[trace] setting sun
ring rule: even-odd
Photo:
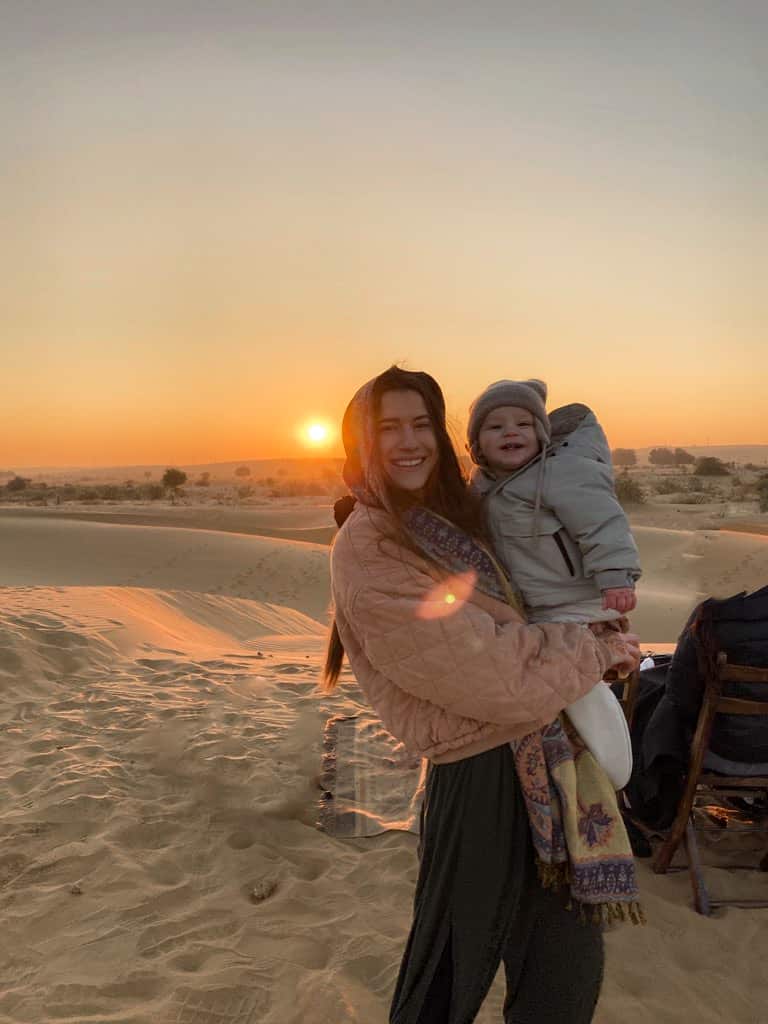
[[[332,439],[333,433],[332,429],[327,422],[319,420],[311,420],[300,427],[299,434],[302,442],[307,446],[316,448],[325,447],[329,445]]]

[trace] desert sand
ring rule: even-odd
[[[284,538],[291,531],[326,529],[330,511],[278,505],[239,520],[240,532],[185,509],[174,525],[82,519],[16,510],[0,516],[0,907],[0,1021],[143,1024],[383,1024],[409,922],[416,871],[416,838],[400,831],[357,840],[335,840],[316,828],[323,726],[331,714],[354,714],[364,703],[347,669],[332,699],[315,690],[324,644],[328,595],[327,546]],[[706,920],[692,911],[687,874],[655,877],[641,860],[640,877],[648,925],[609,932],[606,979],[596,1019],[599,1024],[684,1022],[759,1024],[768,1020],[765,964],[767,911],[728,908]],[[755,588],[768,580],[768,538],[738,533],[645,525],[636,528],[645,570],[635,624],[647,649],[674,641],[691,608],[703,595]],[[706,873],[713,893],[768,894],[768,877],[711,867]],[[502,988],[498,978],[478,1021],[500,1021]],[[707,849],[708,862],[724,862],[724,850]]]

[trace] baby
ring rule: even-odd
[[[546,384],[536,379],[524,381],[501,380],[489,386],[470,407],[467,447],[476,466],[472,479],[473,488],[484,496],[487,523],[498,555],[522,593],[531,622],[551,621],[591,623],[616,621],[636,606],[635,582],[640,576],[638,553],[627,519],[615,495],[609,445],[596,417],[585,405],[575,404],[556,409],[549,417],[545,408]],[[602,761],[579,725],[580,705],[588,716],[594,709],[594,700],[612,701],[605,693],[592,693],[566,710],[587,744]],[[626,733],[621,740],[629,746]]]

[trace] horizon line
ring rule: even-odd
[[[237,464],[244,465],[251,463],[277,463],[291,461],[305,462],[318,461],[344,461],[344,454],[302,454],[265,457],[250,457],[192,462],[182,460],[151,462],[97,463],[84,464],[76,463],[59,463],[17,464],[18,469],[8,468],[0,469],[0,474],[17,473],[22,470],[29,472],[40,470],[64,470],[145,469],[156,469],[172,467],[185,467],[191,469],[209,466]],[[709,449],[768,448],[768,443],[752,442],[721,444],[714,443],[702,444],[693,443],[681,444],[666,442],[646,445],[616,445],[611,447],[612,452],[619,449],[639,451],[649,451],[655,448],[688,448]]]

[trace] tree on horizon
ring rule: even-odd
[[[675,465],[675,459],[673,451],[669,448],[665,447],[659,447],[649,450],[648,460],[651,465],[658,466],[670,466]]]
[[[673,455],[675,465],[694,465],[697,459],[689,452],[679,447],[675,447]]]
[[[621,466],[634,466],[638,463],[635,449],[616,448],[611,453],[611,458],[614,465]]]
[[[187,480],[187,474],[177,468],[168,468],[165,472],[162,478],[162,485],[171,491],[172,502],[175,503],[178,493],[178,488],[182,486]]]

